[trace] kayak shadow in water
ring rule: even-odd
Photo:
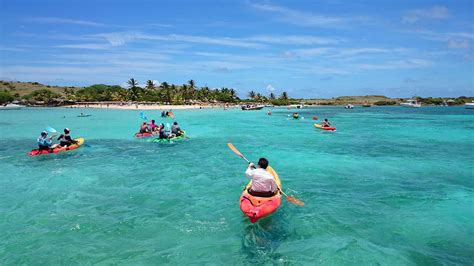
[[[249,224],[245,227],[242,239],[242,253],[246,255],[247,260],[248,263],[257,264],[264,264],[270,262],[274,262],[282,259],[282,255],[276,252],[275,252],[283,241],[287,239],[287,233],[285,229],[285,224],[282,213],[277,213],[272,216],[261,220],[254,224]]]

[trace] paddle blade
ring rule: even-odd
[[[47,127],[47,131],[48,131],[52,133],[57,133],[57,131],[53,128],[49,126]]]
[[[232,143],[227,143],[228,147],[235,153],[239,156],[242,157],[243,155],[236,149]]]
[[[147,118],[143,112],[140,112],[140,116],[142,118],[140,119],[147,120]]]
[[[301,201],[294,197],[290,196],[286,196],[286,199],[287,201],[300,206],[304,206],[305,204],[305,203]]]
[[[168,116],[170,116],[173,120],[174,118],[174,113],[172,112],[168,112]]]

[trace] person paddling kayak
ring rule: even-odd
[[[324,122],[323,120],[321,124],[323,127],[331,127],[331,123],[329,122],[327,118],[325,120],[324,118]]]
[[[139,133],[149,133],[150,131],[148,127],[147,122],[143,122],[140,127]]]
[[[57,144],[52,144],[52,138],[56,136],[54,134],[50,137],[48,137],[48,132],[44,131],[42,131],[40,137],[38,137],[37,142],[39,151],[40,150],[50,150],[55,148],[59,145]]]
[[[172,132],[175,136],[179,136],[183,135],[183,131],[180,127],[176,121],[175,121],[172,126]]]
[[[255,168],[254,164],[250,163],[246,171],[245,172],[246,176],[253,180],[250,188],[248,191],[249,194],[258,197],[272,197],[278,189],[278,187],[273,176],[266,169],[268,166],[268,160],[264,158],[260,158],[257,165],[257,168]]]
[[[170,137],[170,132],[165,129],[165,125],[162,123],[161,125],[160,123],[159,132],[159,139],[166,139]]]
[[[149,129],[153,132],[157,131],[159,128],[155,123],[155,120],[151,120],[151,123],[149,125]]]
[[[61,134],[58,138],[57,140],[61,141],[60,142],[59,146],[66,147],[64,146],[69,146],[73,144],[77,144],[77,141],[71,138],[69,134],[70,134],[70,132],[69,128],[65,128],[64,130],[64,134]]]

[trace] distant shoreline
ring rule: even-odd
[[[95,103],[91,104],[84,103],[80,104],[77,104],[65,106],[60,107],[67,108],[80,108],[103,109],[130,110],[178,110],[199,109],[203,109],[224,108],[224,104],[207,104],[195,105],[197,104],[191,105],[171,105],[155,104],[127,103],[123,104],[113,103]],[[235,108],[240,106],[230,105],[225,108]]]

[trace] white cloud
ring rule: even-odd
[[[468,40],[456,39],[451,38],[448,42],[448,48],[455,49],[466,49],[470,48],[470,43]]]
[[[323,47],[316,48],[297,49],[288,51],[284,54],[287,56],[302,56],[306,57],[319,56],[325,56],[330,58],[355,56],[365,54],[395,54],[404,53],[410,50],[403,48],[391,48],[393,49],[385,48],[372,47],[354,48],[345,48]]]
[[[422,19],[433,19],[440,20],[448,18],[450,16],[448,8],[447,8],[443,6],[433,6],[433,7],[422,9],[416,9],[407,11],[402,18],[402,22],[405,23],[415,23]]]
[[[259,48],[263,47],[263,45],[233,38],[225,37],[211,37],[188,35],[171,34],[167,35],[158,35],[148,34],[137,32],[115,32],[113,33],[96,34],[95,36],[103,38],[107,40],[111,44],[115,46],[119,46],[131,41],[136,40],[163,41],[186,42],[192,43],[209,44],[228,46],[234,46],[248,48]]]
[[[152,23],[148,25],[151,25],[149,26],[159,27],[163,27],[168,28],[173,27],[173,25],[160,23]]]
[[[313,36],[303,35],[299,35],[277,36],[264,35],[260,36],[254,36],[245,39],[251,41],[267,43],[275,44],[292,45],[317,45],[336,44],[341,42],[341,39],[331,38],[326,38]]]
[[[24,52],[25,50],[25,49],[14,47],[9,47],[0,45],[0,51],[18,52]]]
[[[275,88],[270,84],[268,84],[266,88],[269,92],[274,92],[275,90]]]
[[[414,58],[416,59],[411,59],[392,61],[387,62],[379,64],[355,64],[352,66],[356,69],[361,70],[378,70],[401,69],[405,69],[420,68],[433,66],[434,64],[433,62],[428,60],[420,59]]]
[[[251,4],[251,8],[252,7],[258,10],[273,13],[279,14],[278,18],[288,23],[303,26],[312,26],[329,27],[340,26],[348,22],[346,18],[318,15],[295,10],[280,6],[268,4]]]
[[[301,49],[297,49],[290,51],[286,54],[288,55],[305,56],[318,56],[322,55],[327,54],[331,51],[331,48],[323,47],[319,47],[321,48],[313,48]]]
[[[58,45],[54,47],[61,48],[82,49],[99,50],[103,50],[110,49],[110,45],[106,44],[87,43],[83,43],[85,44],[80,44],[62,45]]]
[[[77,20],[64,18],[52,17],[31,17],[33,18],[28,18],[23,21],[30,22],[38,23],[51,24],[73,24],[87,26],[106,26],[104,25],[106,24],[89,21]]]

